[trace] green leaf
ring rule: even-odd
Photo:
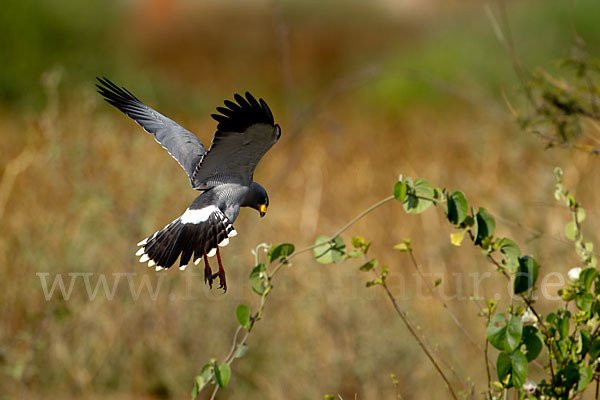
[[[283,243],[281,244],[273,245],[269,250],[267,257],[269,263],[272,263],[273,261],[281,259],[284,260],[293,253],[295,248],[293,244],[289,243]]]
[[[582,391],[588,386],[591,381],[593,377],[593,371],[592,366],[581,366],[579,370],[579,380],[577,386],[577,391]]]
[[[472,227],[476,225],[476,222],[474,218],[470,215],[466,217],[462,224],[462,226],[468,227]]]
[[[558,329],[561,340],[569,336],[570,324],[569,317],[568,315],[564,315],[558,322]]]
[[[565,369],[564,376],[566,378],[562,383],[561,381],[561,386],[565,388],[567,392],[573,387],[576,387],[580,379],[579,372],[579,366],[570,360],[567,365]],[[566,342],[565,345],[565,350],[562,354],[566,354]]]
[[[576,213],[575,217],[576,217],[578,223],[582,223],[585,219],[586,217],[586,213],[584,208],[580,207],[578,207]]]
[[[558,317],[557,313],[553,312],[550,312],[546,317],[546,321],[551,324],[556,326],[557,325]]]
[[[399,181],[394,184],[393,192],[394,196],[398,201],[402,202],[406,199],[407,189],[407,185],[404,181]]]
[[[376,278],[376,279],[366,282],[366,287],[371,287],[377,285],[384,283],[383,282],[382,278]]]
[[[496,239],[496,244],[504,257],[504,261],[509,271],[513,272],[517,270],[519,265],[519,258],[521,254],[520,248],[518,246],[514,241],[508,238],[502,238],[497,240]]]
[[[191,395],[194,400],[198,395],[200,390],[200,389],[204,384],[204,380],[202,376],[200,375],[199,375],[194,378],[194,386]]]
[[[408,252],[412,251],[410,244],[411,244],[411,239],[409,238],[405,238],[402,243],[398,244],[393,247],[394,249],[403,252]]]
[[[509,374],[511,374],[512,365],[511,360],[511,356],[504,352],[498,354],[497,362],[496,363],[497,375],[500,382],[505,382]]]
[[[519,317],[512,315],[506,327],[506,340],[504,346],[504,350],[510,353],[517,348],[521,340],[523,328],[521,321]]]
[[[571,221],[565,225],[565,234],[568,239],[572,241],[575,241],[577,237],[577,227],[574,221]]]
[[[541,351],[543,346],[542,342],[539,337],[537,328],[530,326],[525,326],[523,329],[523,342],[526,348],[526,357],[528,362],[530,362],[537,358]]]
[[[592,344],[591,348],[589,352],[590,359],[596,359],[599,355],[600,357],[600,339],[596,338],[594,342]]]
[[[266,288],[266,279],[265,275],[266,267],[264,264],[259,264],[252,269],[249,276],[249,280],[253,290],[258,294],[261,295],[263,294]]]
[[[581,310],[586,312],[590,312],[594,298],[591,293],[587,292],[589,293],[578,294],[575,298],[575,303],[577,307]]]
[[[358,258],[362,256],[363,255],[363,251],[359,249],[354,249],[349,252],[348,251],[347,257],[350,258]]]
[[[378,261],[375,259],[371,259],[360,267],[359,269],[362,271],[370,271],[376,268],[378,264]]]
[[[381,277],[384,278],[387,276],[389,270],[389,266],[387,265],[383,265],[381,268]]]
[[[521,351],[517,350],[511,356],[511,369],[512,375],[511,382],[517,389],[521,388],[525,381],[527,377],[528,367],[528,362],[526,357]]]
[[[529,256],[526,256],[519,258],[519,265],[514,282],[514,293],[519,294],[524,292],[533,287],[537,279],[539,267],[535,259]]]
[[[351,243],[353,247],[359,249],[365,246],[365,241],[364,237],[361,236],[351,237]]]
[[[213,365],[210,363],[203,365],[200,375],[195,376],[194,381],[194,387],[192,391],[192,398],[196,398],[203,386],[211,380],[211,376]]]
[[[250,311],[249,307],[243,304],[240,304],[236,309],[235,313],[238,321],[241,326],[246,328],[247,329],[251,328],[250,327]]]
[[[579,332],[579,337],[577,342],[577,346],[576,350],[577,354],[581,354],[585,355],[590,349],[592,342],[591,334],[589,330],[584,329],[580,329]]]
[[[244,356],[248,351],[248,346],[245,344],[247,343],[242,343],[235,355],[236,358],[240,358]]]
[[[418,214],[423,212],[433,204],[433,201],[424,198],[433,198],[435,195],[435,191],[431,184],[430,184],[425,180],[420,178],[415,180],[414,185],[407,188],[407,194],[405,199],[403,202],[403,207],[407,213],[414,214]]]
[[[480,207],[476,215],[477,227],[475,237],[475,244],[480,245],[485,238],[491,238],[494,232],[495,228],[495,220],[484,208]]]
[[[500,350],[504,350],[505,346],[506,338],[506,327],[508,322],[504,313],[500,313],[493,316],[490,321],[486,330],[486,335],[487,339],[496,349]]]
[[[312,250],[317,261],[321,263],[326,264],[333,262],[330,252],[331,244],[328,236],[322,235],[317,238],[315,242],[316,247]]]
[[[585,290],[585,291],[589,291],[591,286],[591,285],[598,274],[598,270],[595,268],[586,268],[580,272],[579,281],[583,286]]]
[[[447,199],[447,217],[450,222],[455,225],[459,225],[466,219],[468,212],[468,206],[466,198],[464,194],[460,191],[454,191]]]
[[[226,386],[230,378],[231,374],[230,366],[226,363],[221,363],[219,366],[214,368],[215,376],[218,385],[222,388]]]
[[[323,264],[329,264],[333,262],[338,263],[344,260],[346,246],[343,239],[339,236],[336,236],[333,240],[329,240],[329,237],[323,235],[323,236],[318,237],[315,243],[317,246],[313,249],[314,255],[317,261]]]

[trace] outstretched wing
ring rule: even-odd
[[[268,106],[262,99],[257,100],[247,91],[245,98],[238,94],[234,96],[237,103],[226,100],[224,103],[226,107],[217,107],[218,114],[210,115],[218,122],[217,131],[214,136],[210,149],[197,166],[191,178],[193,187],[197,189],[206,189],[224,183],[230,183],[251,184],[256,166],[265,153],[276,143],[281,134],[280,126],[275,124],[273,116]]]
[[[106,78],[96,78],[100,82],[97,85],[98,91],[108,103],[114,106],[134,120],[147,132],[152,134],[157,142],[162,145],[177,162],[182,166],[189,176],[193,186],[192,176],[198,164],[206,152],[206,148],[196,136],[168,118],[145,105],[125,88],[120,88],[112,82]]]

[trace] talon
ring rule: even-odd
[[[205,250],[203,254],[205,266],[204,273],[205,271],[204,277],[204,281],[206,285],[207,282],[212,290],[212,286],[214,278],[212,271],[209,264],[207,255]]]
[[[225,271],[223,267],[218,246],[217,247],[217,253],[216,251],[219,268],[218,272],[214,274],[212,278],[214,279],[217,277],[219,278],[219,282],[220,284],[219,289],[223,289],[224,293],[226,293],[227,289]]]

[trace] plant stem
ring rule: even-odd
[[[448,306],[434,289],[425,278],[422,273],[414,256],[412,249],[408,251],[412,262],[412,263],[421,279],[425,284],[428,290],[442,306],[449,314],[454,322],[462,331],[467,338],[479,351],[483,351],[479,345],[475,341],[470,334],[463,325],[449,308]]]
[[[488,350],[489,346],[489,342],[486,337],[486,341],[484,351],[485,360],[487,377],[488,385],[487,384],[487,389],[489,400],[492,400],[493,398],[491,390],[491,375],[489,365]],[[488,327],[491,319],[491,309],[488,308],[488,314],[486,327],[487,325]]]
[[[353,225],[368,214],[388,202],[394,199],[394,195],[387,197],[372,205],[366,209],[336,232],[329,237],[329,242],[333,241],[335,238],[343,233]],[[285,259],[288,261],[301,254],[311,250],[319,246],[323,245],[323,242],[318,244],[314,244],[303,248],[297,251]],[[285,263],[279,263],[273,270],[270,277],[272,278],[281,268]]]
[[[346,224],[341,229],[331,236],[331,240],[332,239],[340,235],[357,222],[365,216],[379,207],[388,202],[394,199],[393,194],[383,199],[369,207],[362,212],[356,217]]]
[[[483,349],[475,342],[466,329],[453,313],[435,290],[431,286],[422,273],[414,256],[412,249],[409,249],[408,253],[409,253],[412,263],[421,279],[425,284],[428,290],[434,297],[450,315],[454,322],[463,332],[468,339],[479,351],[483,352]],[[450,369],[453,375],[460,383],[465,393],[468,391],[467,385],[463,381],[456,372],[455,369],[450,366],[436,349],[434,346],[430,346],[435,354],[446,367]],[[424,337],[424,341],[426,341],[426,337]]]
[[[394,307],[397,313],[404,323],[411,334],[417,341],[419,345],[422,349],[446,384],[452,396],[455,400],[459,400],[453,389],[448,379],[439,366],[421,339],[416,332],[414,328],[403,311],[399,307],[395,298],[389,289],[384,279],[381,284]]]
[[[210,400],[214,400],[218,391],[219,387],[219,385],[215,385],[215,387],[210,398]]]

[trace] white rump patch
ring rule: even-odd
[[[148,255],[147,254],[143,254],[139,261],[141,263],[143,263],[149,260],[150,259]]]
[[[199,209],[187,209],[184,214],[180,218],[180,222],[184,224],[197,224],[206,221],[213,212],[220,210],[216,206],[212,205]]]
[[[207,254],[208,257],[212,257],[216,254],[217,250],[217,248],[214,248],[210,250]]]
[[[221,247],[227,246],[229,244],[229,240],[227,237],[223,239],[218,245]]]

